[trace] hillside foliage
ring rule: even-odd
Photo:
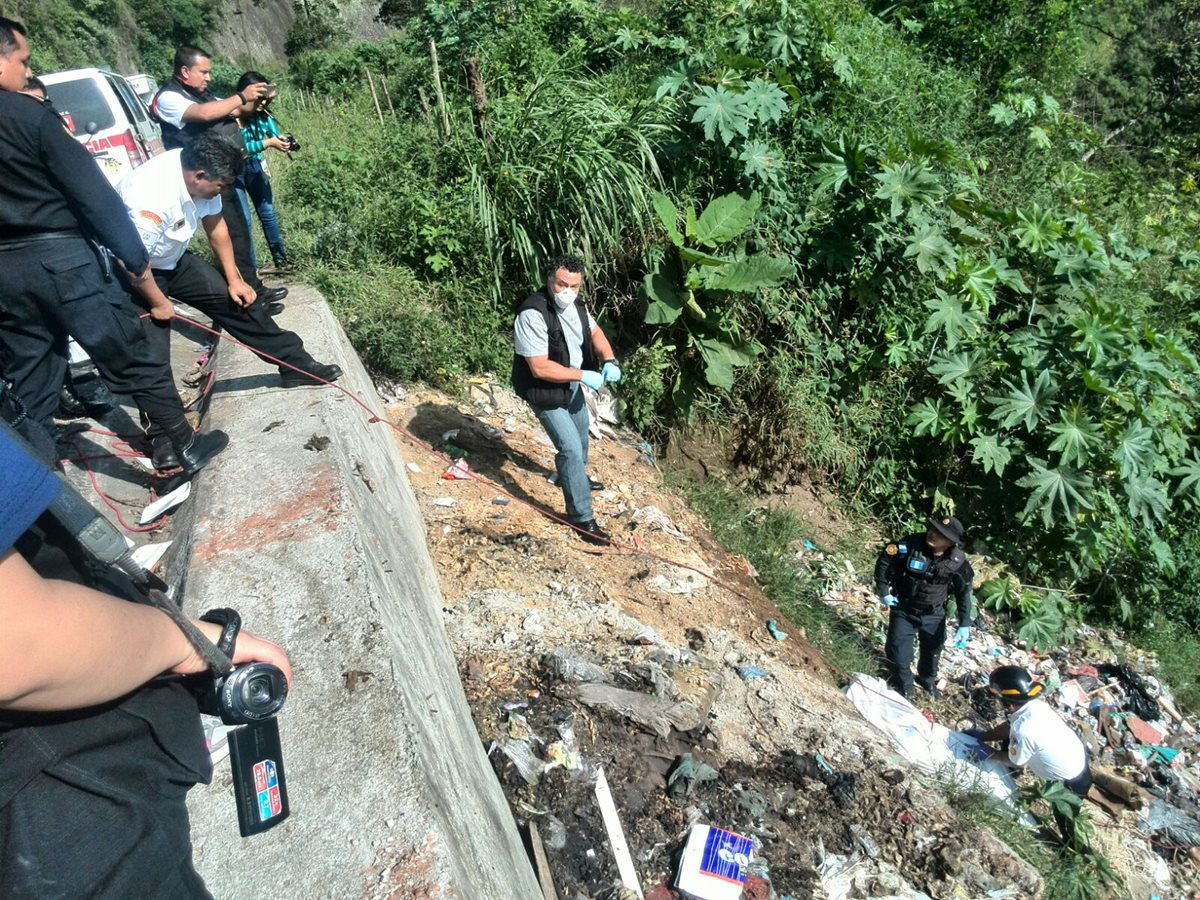
[[[635,423],[658,437],[701,421],[726,438],[730,461],[766,485],[809,479],[833,486],[847,502],[899,530],[933,511],[960,514],[976,543],[1042,590],[1018,612],[1041,638],[1081,615],[1146,624],[1161,616],[1192,630],[1200,619],[1200,589],[1190,571],[1200,560],[1200,451],[1195,410],[1200,383],[1200,205],[1197,201],[1200,0],[1115,0],[1108,2],[810,0],[692,0],[595,3],[579,0],[387,0],[381,14],[401,30],[385,43],[346,45],[334,2],[322,2],[318,29],[293,35],[290,82],[279,112],[306,147],[278,176],[284,223],[296,252],[332,299],[370,364],[393,376],[451,384],[474,371],[506,372],[511,312],[553,252],[580,251],[589,261],[588,291],[625,362],[624,398]],[[117,0],[102,5],[107,29],[160,3],[165,27],[147,42],[203,30],[219,0]],[[56,59],[75,61],[92,46],[66,28],[51,42]],[[440,82],[434,80],[430,42],[437,48]],[[63,23],[77,14],[48,2]]]

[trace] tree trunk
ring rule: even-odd
[[[477,135],[486,145],[490,146],[491,138],[487,125],[487,100],[486,91],[481,71],[481,61],[478,57],[465,60],[464,67],[468,84],[472,97],[472,111],[474,124]]]

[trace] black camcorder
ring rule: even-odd
[[[252,724],[272,717],[278,713],[286,701],[288,688],[283,672],[271,663],[255,662],[235,667],[225,675],[212,674],[194,682],[193,690],[202,713],[219,717],[225,725]],[[230,656],[241,624],[240,616],[232,609],[217,609],[204,614],[200,620],[220,625],[224,631],[218,646]]]
[[[291,134],[283,135],[283,139],[287,142],[286,152],[290,153],[293,152],[298,152],[301,148],[300,142]]]
[[[193,690],[201,712],[219,717],[224,724],[238,726],[228,736],[232,777],[240,832],[244,838],[271,829],[289,816],[290,810],[278,721],[275,717],[286,701],[288,688],[283,672],[274,664],[256,662],[231,668],[224,674],[212,673],[193,682]],[[209,610],[200,619],[218,625],[223,630],[216,647],[232,660],[241,621],[239,614],[230,608]]]

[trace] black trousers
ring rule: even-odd
[[[1086,756],[1085,765],[1081,774],[1072,779],[1062,782],[1066,787],[1082,799],[1086,799],[1092,785],[1092,780],[1090,772],[1090,752]],[[1052,810],[1055,821],[1062,838],[1064,845],[1069,846],[1075,843],[1075,829],[1074,820],[1060,812],[1055,806]]]
[[[148,685],[119,700],[94,708],[58,714],[12,714],[0,710],[0,896],[8,900],[38,900],[80,898],[211,898],[193,865],[185,794],[194,784],[211,780],[211,768],[194,698],[175,682]],[[93,586],[117,597],[136,598],[135,590],[113,572],[97,569],[56,521],[45,515],[16,543],[16,549],[41,575]]]
[[[146,337],[135,306],[117,280],[106,281],[95,251],[81,238],[65,237],[31,243],[19,248],[0,246],[0,376],[13,383],[13,392],[33,421],[50,426],[67,369],[67,335],[73,335],[93,360],[113,392],[128,394],[157,429],[183,446],[192,436],[166,357],[158,355]]]
[[[214,267],[189,251],[184,254],[174,270],[154,270],[155,281],[165,294],[198,310],[235,338],[253,348],[302,369],[308,370],[316,363],[297,334],[280,328],[260,301],[245,308],[237,306],[229,297],[227,283]],[[155,352],[170,359],[170,326],[148,318],[143,320],[147,340]],[[281,373],[289,370],[279,366]]]
[[[938,611],[924,614],[895,607],[890,610],[885,652],[887,661],[889,686],[906,697],[910,695],[914,681],[911,665],[914,653],[914,642],[919,644],[917,679],[921,686],[932,691],[936,684],[939,659],[946,637],[946,617],[944,608]]]
[[[233,247],[235,262],[241,277],[258,293],[262,293],[267,287],[259,278],[248,226],[241,199],[232,186],[221,193],[222,205],[222,217],[226,224]]]

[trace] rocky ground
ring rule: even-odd
[[[445,620],[480,734],[519,822],[535,826],[559,898],[617,897],[620,881],[593,790],[596,771],[602,767],[610,783],[641,888],[656,900],[666,897],[691,824],[713,824],[754,838],[754,862],[746,897],[1035,897],[1045,893],[1041,875],[989,832],[957,817],[933,779],[910,766],[884,737],[860,717],[838,688],[838,675],[760,592],[748,561],[724,551],[677,495],[663,488],[654,460],[636,437],[619,432],[593,442],[590,474],[606,484],[595,496],[597,515],[623,546],[598,551],[537,510],[561,510],[561,492],[548,482],[554,453],[539,425],[512,394],[480,380],[463,400],[426,390],[394,391],[388,413],[418,438],[504,490],[470,478],[446,478],[447,460],[405,446],[412,483],[426,515],[428,538],[445,593]],[[1146,861],[1122,850],[1136,893],[1154,889]],[[945,698],[936,713],[951,727],[972,709],[965,696]],[[788,637],[779,641],[766,626],[773,619]]]

